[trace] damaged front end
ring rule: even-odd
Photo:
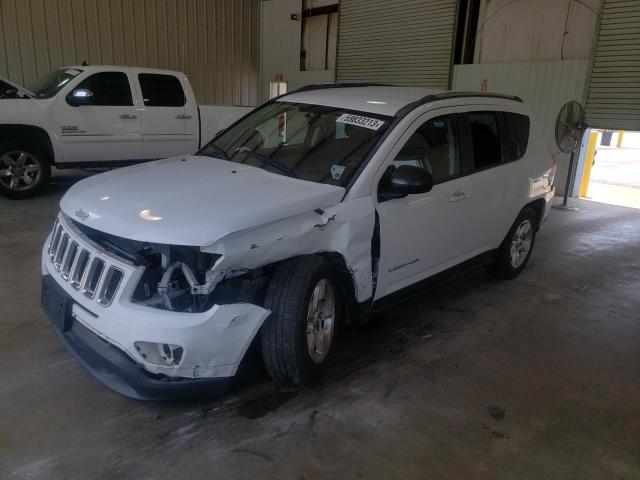
[[[127,239],[89,228],[61,213],[42,250],[43,296],[42,305],[60,339],[74,357],[97,379],[111,388],[130,397],[144,399],[179,397],[179,391],[222,384],[234,376],[248,348],[270,312],[260,306],[266,278],[262,269],[230,272],[220,277],[214,289],[207,280],[221,256],[202,252],[198,247],[168,245]]]
[[[238,303],[251,303],[261,306],[267,277],[264,269],[246,269],[228,270],[222,273],[215,272],[215,266],[223,255],[203,252],[199,247],[172,245],[138,241],[127,239],[95,230],[81,224],[76,223],[77,228],[86,236],[105,250],[130,262],[134,265],[143,268],[143,272],[131,296],[131,302],[144,306],[181,313],[201,313],[209,310],[215,305]]]

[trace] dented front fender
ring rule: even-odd
[[[371,244],[375,221],[374,206],[370,197],[366,197],[347,201],[323,210],[316,210],[229,235],[202,248],[204,252],[222,255],[209,273],[209,280],[216,283],[233,271],[256,268],[298,256],[323,252],[336,252],[342,256],[352,276],[354,287],[358,301],[363,301],[372,296],[372,267]]]

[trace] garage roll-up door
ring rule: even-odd
[[[604,0],[600,27],[595,48],[594,61],[588,87],[587,104],[587,121],[590,127],[633,130],[640,130],[640,0]]]
[[[337,82],[362,81],[448,88],[456,10],[456,0],[342,0],[340,4],[340,15],[337,68]]]

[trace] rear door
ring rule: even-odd
[[[187,108],[187,98],[183,84],[177,76],[170,74],[165,74],[138,72],[137,77],[143,101],[142,112],[142,132],[143,142],[142,153],[144,159],[151,159],[164,158],[187,153],[194,153],[193,139],[197,134],[197,114],[191,107]]]
[[[58,130],[63,147],[65,163],[138,160],[142,159],[142,148],[141,121],[134,105],[129,75],[121,71],[105,71],[91,74],[77,85],[71,93],[80,90],[88,90],[93,94],[90,105],[72,106],[67,100],[67,95],[58,95],[51,109],[52,121]]]
[[[469,216],[468,232],[474,240],[474,250],[489,250],[498,246],[506,232],[502,232],[500,228],[504,214],[504,190],[508,180],[505,169],[502,165],[506,147],[503,142],[504,130],[502,119],[502,112],[488,109],[475,111],[471,110],[461,115],[462,124],[468,140],[469,152],[465,169],[468,181],[465,191],[465,197],[462,203]]]

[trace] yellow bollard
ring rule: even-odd
[[[579,191],[579,197],[585,197],[587,194],[589,180],[592,167],[595,155],[596,147],[596,143],[598,135],[597,132],[592,131],[590,134],[587,149],[585,156],[584,165],[580,186]]]
[[[617,147],[618,149],[621,148],[622,144],[622,142],[624,131],[620,130],[617,142]]]

